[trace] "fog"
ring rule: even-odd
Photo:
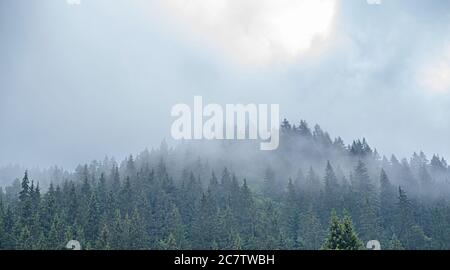
[[[336,1],[335,13],[327,37],[314,40],[310,48],[291,58],[272,61],[263,65],[234,61],[234,47],[227,43],[217,46],[204,37],[194,38],[195,24],[185,24],[175,20],[170,7],[165,7],[158,1],[109,1],[105,0],[81,1],[81,5],[68,5],[65,1],[47,0],[43,1],[7,0],[0,4],[0,165],[17,164],[30,168],[57,165],[72,170],[79,164],[110,155],[121,160],[130,153],[136,153],[145,148],[157,147],[165,137],[170,145],[179,144],[170,139],[170,107],[179,102],[193,104],[193,95],[202,95],[205,103],[280,103],[281,116],[296,121],[303,119],[319,124],[335,136],[342,136],[347,144],[355,138],[366,138],[379,152],[388,156],[393,153],[401,157],[409,157],[422,149],[430,158],[434,153],[450,157],[450,121],[450,66],[450,3],[446,1],[382,1],[382,5],[369,5],[364,1]],[[246,9],[240,10],[236,23],[223,24],[232,38],[233,28],[245,26]]]

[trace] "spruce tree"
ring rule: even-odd
[[[32,215],[32,204],[31,193],[30,182],[28,177],[28,173],[26,170],[21,184],[21,190],[19,194],[20,211],[20,215],[21,219],[20,222],[25,226],[29,226],[31,225]]]
[[[381,238],[382,234],[381,235],[382,229],[380,223],[380,221],[376,207],[370,203],[367,198],[361,208],[361,214],[359,219],[360,221],[359,230],[361,238],[366,241],[372,240],[376,240]]]
[[[298,247],[297,239],[297,235],[299,228],[299,217],[297,192],[293,183],[291,179],[289,180],[286,193],[284,197],[282,208],[282,225],[287,236],[291,241],[291,248]]]
[[[300,226],[298,236],[298,241],[300,249],[311,250],[316,250],[320,249],[322,243],[325,235],[325,232],[318,217],[313,208],[311,204],[307,212],[301,216],[300,222]]]
[[[107,224],[104,224],[103,226],[96,242],[96,249],[103,250],[107,250],[111,249],[110,238],[111,237],[110,234]]]
[[[332,166],[331,165],[329,161],[328,160],[327,165],[325,170],[324,183],[324,191],[325,199],[324,197],[325,209],[328,211],[334,208],[338,207],[339,201],[339,186],[338,181]]]
[[[322,249],[329,250],[357,250],[362,249],[363,246],[356,233],[354,230],[350,216],[346,215],[341,219],[338,218],[334,210],[333,211],[330,220],[330,225],[327,237],[324,244],[323,243]]]
[[[388,248],[391,250],[404,250],[404,248],[402,244],[395,233],[394,233],[392,237],[389,242]]]
[[[375,195],[375,192],[374,187],[369,176],[369,174],[366,165],[360,160],[359,160],[357,165],[355,168],[353,176],[354,184],[356,190],[360,195],[360,199],[368,198],[369,200],[373,200]]]
[[[168,217],[168,222],[167,222],[169,227],[168,230],[169,234],[166,239],[170,239],[170,248],[173,249],[185,249],[189,247],[186,238],[184,226],[183,227],[181,216],[177,207],[174,205],[172,208]]]
[[[380,207],[381,223],[384,228],[388,230],[392,230],[392,225],[395,220],[396,216],[395,210],[396,206],[396,199],[397,201],[395,187],[391,183],[383,168],[380,175]]]

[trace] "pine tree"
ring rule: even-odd
[[[221,192],[220,187],[218,180],[216,176],[213,171],[211,178],[210,179],[210,180],[208,188],[215,203],[217,207],[221,207],[219,203],[221,194],[219,193]]]
[[[279,188],[277,185],[274,171],[269,167],[267,167],[264,173],[263,183],[263,187],[262,188],[263,192],[266,197],[274,199],[278,198],[279,195],[278,190],[279,192]]]
[[[136,173],[136,169],[135,162],[133,156],[134,155],[130,155],[127,161],[126,166],[126,176],[129,177],[135,177]]]
[[[342,246],[346,244],[341,242],[343,242],[342,230],[342,226],[341,222],[337,216],[335,211],[333,210],[331,215],[330,222],[327,239],[326,240],[324,244],[322,245],[322,249],[331,250],[337,250],[342,249]]]
[[[351,218],[347,213],[342,220],[343,236],[343,243],[342,247],[346,247],[343,249],[355,250],[362,249],[363,246],[360,239],[359,240],[358,236],[354,230]]]
[[[291,240],[291,248],[298,247],[297,239],[297,235],[299,228],[299,216],[298,205],[297,192],[293,184],[291,179],[289,179],[286,195],[284,197],[282,209],[282,224],[287,237]]]
[[[121,206],[121,210],[123,214],[127,214],[131,215],[132,212],[134,207],[133,204],[134,200],[133,199],[133,193],[131,185],[131,182],[129,177],[127,177],[120,192],[119,201],[119,205]]]
[[[306,178],[306,182],[305,191],[310,195],[308,198],[308,200],[312,201],[312,197],[310,196],[316,196],[320,193],[321,189],[321,184],[319,178],[319,176],[317,175],[312,167],[310,167]]]
[[[233,237],[234,233],[238,230],[235,228],[236,221],[229,206],[224,209],[220,209],[217,216],[217,228],[216,235],[215,239],[220,250],[221,249],[232,249],[233,245]]]
[[[199,202],[203,194],[201,185],[196,180],[192,172],[190,174],[188,179],[183,179],[181,190],[181,195],[180,197],[181,201],[179,207],[181,217],[184,224],[187,224],[186,230],[191,232],[193,223]],[[225,168],[224,174],[226,176],[221,179],[224,181],[228,181],[228,172]],[[223,202],[225,205],[225,198],[223,198]],[[222,185],[226,185],[224,182]]]
[[[271,250],[275,250],[281,248],[280,244],[280,240],[282,237],[281,227],[280,225],[281,221],[280,214],[277,210],[272,201],[264,202],[263,209],[258,217],[258,221],[256,225],[255,233],[257,237],[257,243],[256,245],[258,249]]]
[[[106,181],[106,179],[104,173],[101,173],[101,175],[98,184],[96,188],[96,193],[95,191],[98,201],[99,213],[100,215],[104,214],[107,210],[108,196]]]
[[[112,168],[110,177],[111,179],[111,187],[110,191],[112,191],[114,195],[118,193],[119,192],[121,188],[121,184],[119,170],[117,166],[117,165],[114,164]]]
[[[168,231],[170,232],[168,236],[167,235],[167,239],[170,239],[170,249],[184,249],[188,247],[186,240],[185,230],[183,225],[182,222],[181,216],[177,207],[174,205],[168,217],[168,224],[169,226]]]
[[[4,249],[4,247],[6,240],[6,233],[4,230],[4,214],[3,196],[3,192],[1,187],[0,190],[0,250]]]
[[[192,248],[197,249],[210,249],[212,248],[211,244],[215,241],[215,228],[216,210],[211,203],[212,202],[210,194],[203,194],[200,202],[200,206],[193,222],[193,230],[190,241],[191,239]]]
[[[86,240],[88,241],[95,242],[96,239],[100,229],[99,227],[99,223],[98,223],[100,218],[98,202],[95,193],[93,193],[90,199],[88,204],[87,221],[85,225],[85,232]]]
[[[107,225],[105,224],[104,224],[96,242],[96,249],[105,250],[107,250],[111,249],[110,238],[110,233]]]
[[[345,215],[343,219],[339,219],[333,210],[330,221],[330,225],[328,235],[326,240],[321,249],[332,250],[357,250],[362,249],[363,246],[357,235],[354,230],[351,219],[348,215]]]
[[[162,240],[159,241],[158,245],[159,249],[164,250],[179,250],[179,246],[175,237],[171,232],[166,239]]]
[[[407,244],[409,248],[409,249],[416,250],[422,250],[429,249],[431,244],[431,240],[425,233],[422,228],[418,225],[414,225],[410,228],[409,232]]]
[[[382,228],[381,227],[377,209],[370,203],[367,198],[361,208],[361,212],[359,230],[361,238],[366,241],[380,239],[381,235]]]
[[[91,186],[89,181],[89,177],[86,168],[86,172],[84,176],[83,181],[81,188],[81,196],[83,201],[87,201],[90,198],[91,194]]]
[[[366,165],[360,160],[359,160],[358,164],[355,169],[354,174],[354,185],[357,192],[361,194],[361,198],[367,198],[372,201],[374,198],[375,193],[374,191],[374,187],[371,182]]]
[[[286,133],[289,133],[291,131],[292,127],[288,120],[287,119],[283,119],[282,123],[281,124],[281,130]]]
[[[29,196],[30,188],[29,186],[30,182],[28,176],[28,171],[25,171],[24,177],[23,177],[21,185],[22,189],[19,194],[19,199],[22,203],[23,202],[27,200]]]
[[[404,248],[402,244],[396,235],[397,234],[393,234],[393,235],[390,241],[388,246],[390,250],[404,250]]]
[[[33,246],[33,242],[30,230],[29,231],[28,226],[24,225],[26,226],[22,227],[19,237],[19,249],[26,250],[31,250]]]
[[[75,185],[73,182],[69,182],[71,183],[68,183],[66,188],[64,188],[63,194],[64,200],[64,204],[67,208],[66,221],[66,223],[71,224],[75,224],[81,221],[81,218],[79,210],[80,206],[79,196],[77,193]]]
[[[36,187],[31,189],[30,192],[30,198],[32,206],[32,210],[33,212],[37,212],[39,209],[41,201],[41,196],[39,183],[37,183]]]
[[[233,243],[232,250],[242,250],[242,241],[240,235],[237,233],[236,232],[233,236]]]
[[[339,206],[339,186],[338,181],[332,166],[331,165],[329,161],[328,160],[325,172],[324,182],[325,186],[324,185],[325,205],[325,209],[328,211]]]
[[[433,239],[433,249],[450,249],[450,208],[447,206],[438,206],[431,210],[431,228],[430,232]]]
[[[114,216],[111,223],[110,232],[111,237],[110,244],[112,249],[124,249],[125,247],[125,243],[126,239],[124,237],[124,230],[122,222],[122,217],[119,209],[116,209]]]
[[[419,225],[415,223],[414,216],[413,207],[405,192],[400,187],[399,190],[398,215],[398,232],[400,240],[404,243],[407,249],[425,249],[430,247],[430,237],[426,236],[423,230]]]
[[[17,238],[17,234],[14,233],[15,226],[15,222],[16,218],[11,208],[12,207],[7,207],[5,213],[3,217],[3,226],[4,227],[0,228],[4,233],[3,234],[3,240],[2,245],[4,249],[14,249],[18,248]]]
[[[410,200],[408,198],[405,191],[400,187],[399,188],[397,210],[398,212],[397,231],[401,241],[407,243],[409,233],[411,228],[414,224],[413,212]]]
[[[383,227],[389,230],[393,229],[388,227],[393,223],[395,219],[395,215],[396,199],[397,201],[395,187],[391,183],[385,171],[382,168],[380,176],[380,207],[381,223]]]
[[[135,250],[144,249],[147,247],[148,243],[148,239],[147,235],[145,231],[144,223],[137,209],[135,208],[131,217],[129,229],[129,248]]]
[[[424,165],[423,165],[419,167],[419,177],[421,186],[421,190],[424,194],[426,192],[428,193],[432,191],[433,180],[426,166]]]
[[[247,247],[251,247],[254,245],[255,223],[255,205],[254,201],[253,196],[247,184],[246,179],[244,179],[243,184],[239,190],[238,188],[240,211],[234,211],[238,214],[236,214],[240,229],[240,233],[243,237],[244,243]]]
[[[303,120],[301,120],[299,125],[297,129],[297,130],[299,134],[300,135],[306,138],[312,138],[312,133],[310,128],[309,127],[307,122]]]
[[[406,159],[402,159],[401,163],[400,178],[400,182],[411,190],[415,192],[417,192],[418,188],[418,182],[416,178],[412,172],[407,160]]]
[[[64,231],[64,227],[65,227],[59,215],[57,213],[54,218],[52,222],[51,228],[49,233],[47,242],[48,244],[49,249],[54,249],[56,250],[61,249],[65,246]]]
[[[21,187],[22,188],[19,194],[19,195],[21,222],[24,225],[30,226],[31,224],[32,218],[32,202],[31,195],[30,182],[28,177],[28,173],[26,170],[24,176],[22,180]]]
[[[307,250],[316,250],[320,249],[322,243],[325,235],[325,233],[322,227],[321,223],[313,209],[312,204],[308,210],[301,218],[299,231],[298,236],[298,242],[301,248]]]

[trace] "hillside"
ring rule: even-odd
[[[286,119],[281,126],[280,148],[275,151],[260,151],[254,142],[242,141],[200,141],[184,142],[172,149],[163,142],[158,150],[146,150],[119,163],[109,159],[79,166],[72,174],[58,169],[47,182],[43,192],[31,173],[27,173],[1,192],[0,217],[0,249],[62,249],[69,239],[77,239],[84,249],[336,249],[359,249],[369,240],[380,240],[383,249],[450,249],[450,216],[449,187],[450,171],[446,161],[437,155],[427,158],[424,153],[415,153],[409,160],[383,157],[362,138],[347,145],[339,138],[333,139],[317,125],[312,130],[305,121],[293,126]],[[354,241],[343,246],[333,242],[334,235],[348,232]]]

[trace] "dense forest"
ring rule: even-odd
[[[146,150],[119,163],[109,158],[79,166],[73,173],[56,168],[42,187],[28,172],[0,191],[0,249],[63,249],[69,240],[77,239],[84,249],[295,249],[309,250],[330,249],[364,249],[366,241],[379,239],[382,249],[450,249],[450,171],[447,162],[436,154],[429,159],[420,151],[407,160],[381,156],[365,139],[355,141],[346,146],[341,138],[333,139],[317,125],[312,130],[304,120],[293,126],[286,119],[281,126],[280,148],[270,152],[259,151],[253,142],[244,141],[198,142],[184,142],[172,149],[163,142],[159,149]]]

